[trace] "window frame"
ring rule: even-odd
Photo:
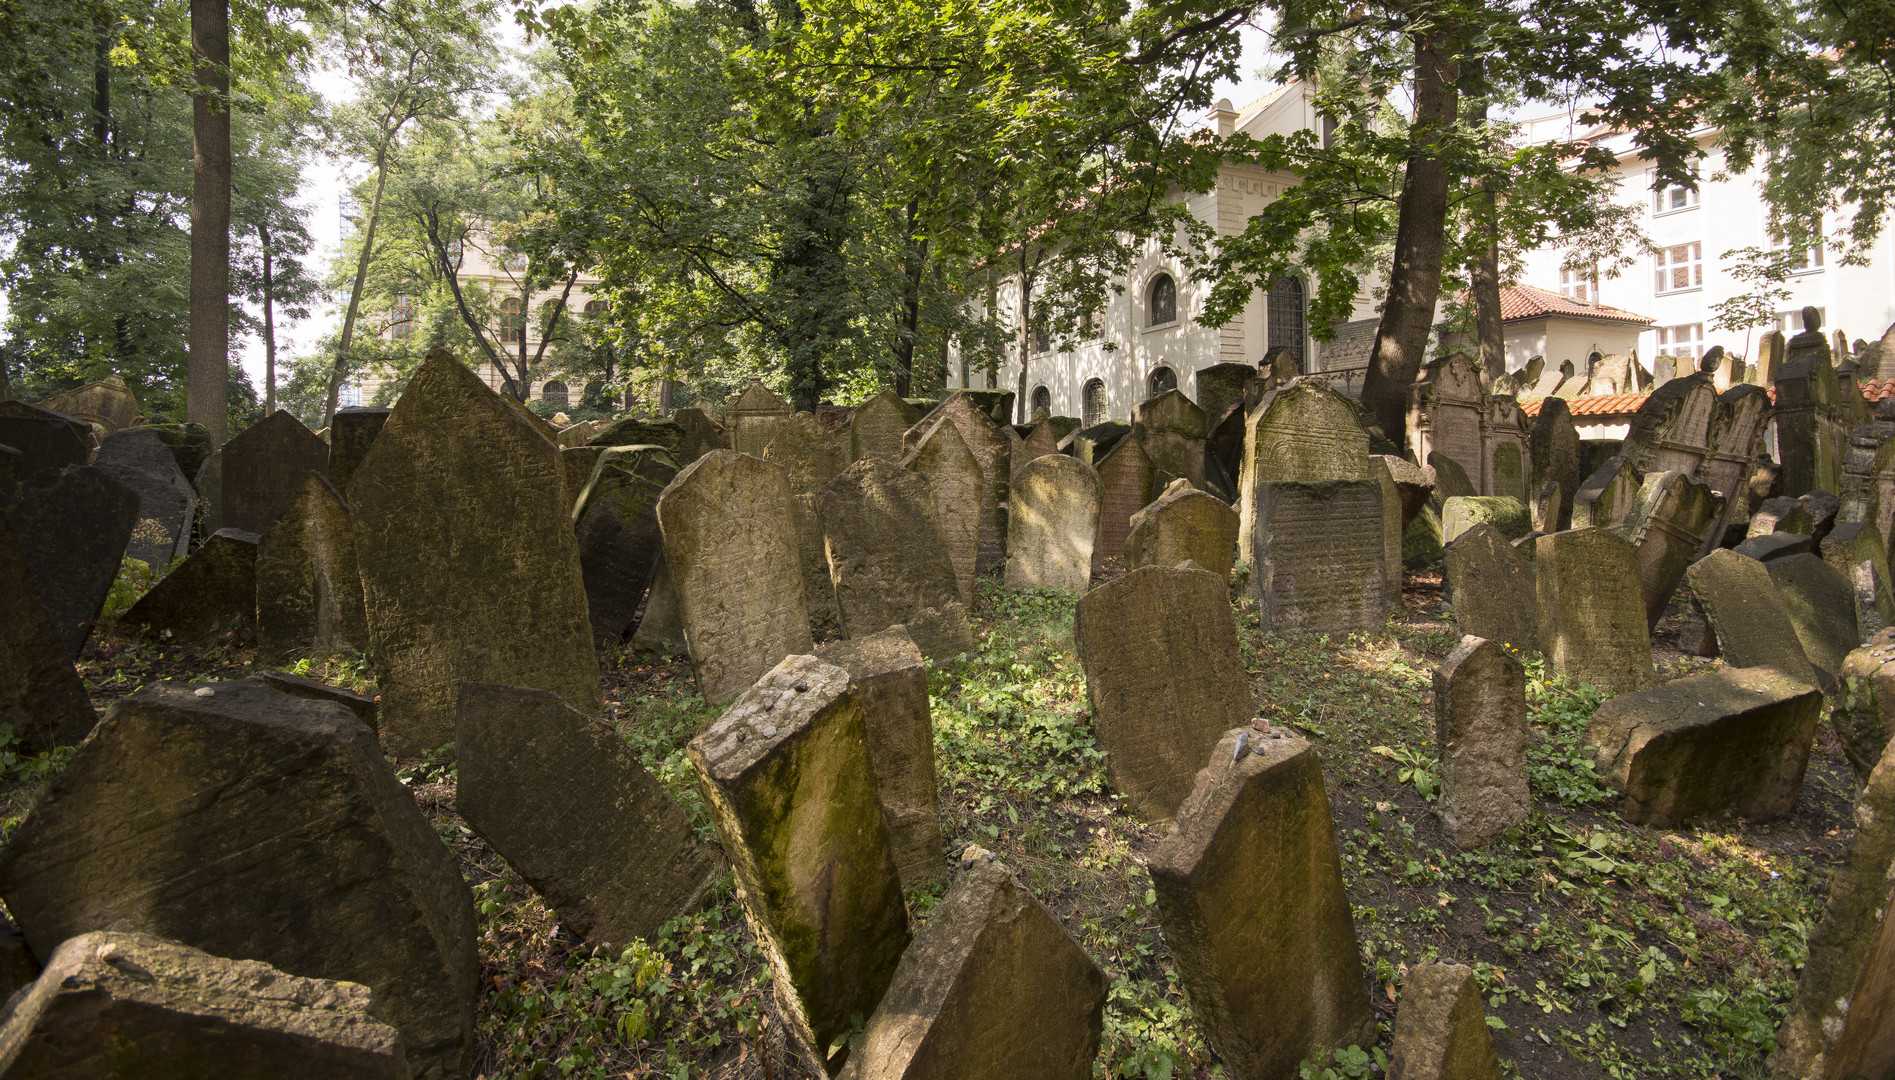
[[[1082,383],[1081,394],[1081,412],[1082,428],[1090,428],[1109,419],[1109,401],[1104,380],[1095,376]],[[1096,387],[1100,402],[1095,410],[1092,400],[1092,395]]]
[[[1654,295],[1659,296],[1680,294],[1703,289],[1703,270],[1702,241],[1693,241],[1661,245],[1654,253],[1654,262]],[[1676,270],[1685,268],[1692,279],[1688,285],[1669,287],[1664,283],[1674,279]],[[1691,255],[1687,261],[1680,263],[1661,261],[1666,259],[1669,253],[1681,249],[1690,249]]]
[[[518,344],[524,340],[526,315],[524,302],[518,296],[508,296],[500,301],[498,336],[502,344]]]
[[[1688,359],[1694,362],[1701,359],[1705,348],[1704,335],[1704,322],[1697,322],[1655,327],[1657,335],[1657,344],[1654,351],[1654,356],[1670,356],[1676,359]],[[1691,331],[1695,336],[1678,341],[1667,341],[1667,337],[1677,331]],[[1675,351],[1682,345],[1688,352]]]
[[[1653,218],[1682,214],[1701,207],[1701,189],[1696,187],[1686,187],[1682,185],[1666,185],[1653,188],[1652,214]],[[1686,199],[1685,206],[1665,206],[1666,196],[1673,192],[1683,192]]]
[[[1176,277],[1169,272],[1161,270],[1153,274],[1147,282],[1144,292],[1146,322],[1143,329],[1147,331],[1165,329],[1175,326],[1179,321],[1179,299]],[[1161,284],[1168,286],[1170,291],[1170,306],[1169,317],[1163,320],[1157,318],[1156,292]]]
[[[1559,282],[1558,293],[1562,296],[1577,302],[1599,307],[1599,284],[1600,276],[1598,263],[1595,261],[1581,271],[1562,265],[1559,269]],[[1570,290],[1576,287],[1583,291],[1585,295],[1576,295]]]
[[[1819,215],[1816,229],[1817,239],[1814,245],[1799,251],[1805,261],[1803,265],[1788,268],[1789,276],[1804,276],[1822,273],[1826,270],[1826,243],[1823,233],[1823,223]],[[1767,221],[1764,228],[1767,251],[1781,252],[1790,250],[1779,235],[1771,229]]]

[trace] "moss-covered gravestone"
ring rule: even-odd
[[[1098,586],[1078,602],[1073,634],[1087,681],[1093,731],[1106,755],[1107,770],[1115,789],[1147,820],[1169,820],[1186,796],[1207,753],[1226,730],[1245,721],[1252,714],[1252,700],[1240,654],[1225,579],[1200,568],[1146,566]]]
[[[1075,594],[1084,592],[1089,583],[1100,522],[1100,473],[1074,457],[1056,454],[1039,457],[1020,470],[1011,482],[1008,510],[1008,538],[1005,583],[1009,588],[1046,588]]]
[[[451,741],[460,682],[476,679],[547,690],[588,714],[600,708],[599,677],[583,582],[558,448],[453,355],[437,349],[415,373],[346,491],[383,703],[381,735],[392,754],[417,756]]]
[[[1239,514],[1217,497],[1191,487],[1187,481],[1174,481],[1161,497],[1132,516],[1124,550],[1127,569],[1150,565],[1174,566],[1183,561],[1193,561],[1214,574],[1228,579],[1234,560],[1239,522]]]
[[[99,931],[66,940],[52,956],[45,974],[18,1000],[0,1028],[0,1079],[21,1080],[30,1077],[138,1077],[144,1080],[267,1080],[291,1076],[313,1080],[405,1080],[410,1074],[400,1033],[375,1017],[371,989],[359,984],[293,976],[258,961],[225,959],[151,935]]]
[[[1480,524],[1468,529],[1445,547],[1443,580],[1458,624],[1464,634],[1504,644],[1528,656],[1538,651],[1537,604],[1533,562],[1490,525]]]
[[[1636,562],[1636,549],[1617,532],[1598,528],[1578,528],[1535,538],[1533,561],[1538,612],[1537,641],[1551,669],[1574,680],[1594,684],[1608,697],[1652,686],[1656,678]]]
[[[1571,518],[1573,528],[1593,527],[1619,529],[1639,503],[1638,495],[1645,476],[1622,454],[1608,459],[1581,483],[1575,495]]]
[[[919,419],[918,411],[901,400],[891,389],[887,389],[856,408],[850,419],[848,431],[851,462],[877,457],[896,462],[903,458],[902,437]]]
[[[1890,568],[1883,536],[1873,522],[1858,521],[1837,524],[1820,543],[1819,550],[1823,558],[1850,581],[1860,638],[1865,641],[1886,627],[1895,624],[1895,592],[1891,588]]]
[[[1258,604],[1261,627],[1280,631],[1336,633],[1377,628],[1385,623],[1388,582],[1382,525],[1383,497],[1378,481],[1363,479],[1315,483],[1283,482],[1258,484],[1251,495],[1254,512],[1248,547],[1254,558],[1248,591]]]
[[[641,765],[619,732],[542,691],[469,682],[461,688],[455,726],[456,810],[548,903],[565,923],[584,939],[623,948],[636,938],[654,938],[665,921],[689,911],[721,868],[715,851],[696,842],[690,820],[660,782]]]
[[[1561,398],[1546,398],[1541,401],[1530,432],[1531,488],[1538,491],[1548,480],[1560,484],[1560,501],[1557,508],[1557,524],[1545,527],[1542,531],[1551,532],[1570,527],[1574,497],[1581,479],[1579,471],[1579,440],[1566,401]]]
[[[896,624],[904,625],[925,656],[941,661],[973,652],[974,643],[936,508],[935,492],[928,478],[877,455],[856,462],[817,492],[826,561],[844,635],[851,638],[867,637]]]
[[[221,529],[155,585],[119,618],[120,625],[138,627],[162,640],[201,641],[220,629],[254,621],[259,537],[236,529]]]
[[[983,476],[982,469],[953,424],[934,426],[901,461],[902,466],[926,476],[931,482],[945,551],[954,570],[958,595],[964,604],[971,605],[976,597],[975,577],[977,564]]]
[[[1352,404],[1321,379],[1303,378],[1270,393],[1247,413],[1239,477],[1240,557],[1254,567],[1259,559],[1252,546],[1256,533],[1258,485],[1269,483],[1369,479],[1369,439]]]
[[[1437,812],[1450,839],[1463,850],[1485,846],[1525,821],[1532,804],[1527,782],[1527,721],[1524,666],[1497,642],[1467,635],[1433,675],[1437,743],[1442,785]]]
[[[871,1017],[841,1076],[846,1080],[1089,1080],[1101,1037],[1107,986],[1105,976],[1052,915],[993,858],[976,849],[903,957],[880,1008]]]
[[[662,447],[648,445],[604,447],[586,484],[578,490],[573,511],[581,572],[586,590],[589,618],[595,639],[600,645],[615,645],[624,640],[636,625],[638,609],[644,602],[663,545],[656,515],[656,501],[678,470],[672,455]]]
[[[142,561],[160,574],[175,559],[188,553],[197,496],[159,433],[146,427],[136,427],[107,436],[101,446],[94,465],[138,495],[137,521],[132,530],[125,555]]]
[[[1477,524],[1486,524],[1496,529],[1510,541],[1523,537],[1533,530],[1529,510],[1520,499],[1501,496],[1456,496],[1445,499],[1441,513],[1443,544],[1450,544],[1465,531]]]
[[[57,630],[60,642],[70,657],[77,658],[115,580],[138,517],[138,494],[96,467],[84,466],[31,473],[21,479],[0,480],[0,513],[8,519],[14,539],[28,569],[31,583]]]
[[[1646,476],[1634,506],[1619,531],[1636,546],[1641,597],[1645,606],[1648,629],[1655,629],[1689,565],[1698,558],[1708,532],[1722,515],[1723,499],[1704,484],[1673,470]]]
[[[29,573],[4,516],[0,516],[0,724],[8,725],[25,753],[34,755],[60,745],[76,745],[91,729],[97,719],[84,685],[30,581]]]
[[[311,650],[366,649],[369,643],[365,609],[347,504],[324,476],[309,474],[299,495],[260,542],[256,556],[256,606],[260,657],[268,662],[288,659]]]
[[[158,683],[118,702],[49,787],[0,854],[0,894],[36,954],[50,957],[58,943],[91,930],[123,930],[159,935],[219,956],[262,961],[292,975],[362,983],[373,991],[379,1018],[400,1030],[415,1077],[465,1077],[471,1060],[477,963],[472,897],[450,852],[388,766],[373,732],[341,705],[292,697],[248,681],[196,685]]]
[[[862,705],[845,670],[810,656],[789,656],[762,677],[688,748],[725,850],[732,860],[747,917],[773,971],[776,993],[795,1042],[812,1064],[833,1073],[852,1026],[875,1012],[910,939],[900,883],[868,756]]]
[[[1444,963],[1429,963],[1412,966],[1403,982],[1388,1069],[1388,1080],[1501,1080],[1503,1075],[1484,1013],[1480,988],[1470,967]]]
[[[1765,566],[1806,657],[1817,670],[1823,687],[1831,688],[1846,656],[1860,644],[1852,586],[1845,575],[1813,554],[1804,554],[1770,562]]]
[[[1094,463],[1099,477],[1100,499],[1098,537],[1093,549],[1091,570],[1098,571],[1106,558],[1122,555],[1129,537],[1132,517],[1150,503],[1156,487],[1157,470],[1146,452],[1142,433],[1131,433],[1117,440],[1110,451],[1098,457]]]
[[[1817,677],[1766,566],[1734,551],[1719,549],[1688,567],[1684,579],[1694,605],[1704,616],[1726,663],[1733,668],[1773,667],[1806,684],[1817,685]]]
[[[338,410],[332,418],[329,430],[327,477],[338,490],[344,490],[377,437],[391,412],[389,408],[356,406]]]
[[[1162,928],[1205,1039],[1238,1077],[1290,1077],[1315,1049],[1365,1044],[1374,1038],[1374,1027],[1319,758],[1307,741],[1282,734],[1254,732],[1248,727],[1228,732],[1212,751],[1173,827],[1149,862]]]
[[[979,395],[959,390],[904,434],[903,450],[912,455],[941,424],[953,425],[965,447],[979,465],[981,472],[978,508],[978,542],[976,570],[983,573],[1002,568],[1006,560],[1008,487],[1011,472],[1009,444],[999,426],[982,407]]]
[[[220,497],[215,501],[214,520],[219,528],[234,528],[259,534],[265,534],[298,494],[309,472],[326,473],[331,448],[290,413],[282,409],[232,438],[215,456],[221,462]]]
[[[1895,732],[1895,628],[1881,630],[1865,645],[1851,652],[1844,660],[1838,679],[1838,688],[1832,720],[1839,742],[1858,777],[1868,777]]]

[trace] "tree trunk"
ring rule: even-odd
[[[361,252],[337,347],[337,351],[329,385],[324,415],[324,426],[329,425],[337,408],[340,388],[346,372],[346,361],[351,345],[374,243],[374,239],[387,173],[386,158],[387,146],[385,141],[377,150],[376,161],[377,183],[372,199]]]
[[[1470,291],[1474,305],[1476,336],[1482,383],[1486,387],[1507,371],[1501,309],[1499,262],[1499,229],[1496,194],[1491,187],[1483,185],[1476,203],[1473,227],[1487,241],[1470,268]],[[1461,92],[1465,107],[1465,122],[1474,130],[1485,130],[1488,111],[1483,61],[1476,56],[1462,63]]]
[[[912,394],[913,372],[921,304],[921,291],[926,268],[928,240],[913,236],[919,206],[911,199],[906,209],[908,227],[905,241],[904,259],[902,324],[904,333],[895,350],[896,369],[894,375],[894,388],[897,396],[906,398]]]
[[[530,286],[523,280],[521,291],[521,308],[517,328],[517,383],[516,398],[522,402],[530,400],[529,368],[527,353],[527,339],[526,330],[531,321]]]
[[[1033,275],[1028,268],[1027,250],[1024,244],[1020,250],[1019,260],[1020,272],[1020,311],[1019,356],[1020,363],[1016,394],[1016,422],[1025,424],[1030,418],[1026,411],[1028,404],[1028,365],[1030,353],[1030,322]]]
[[[191,242],[186,419],[208,427],[213,447],[222,447],[228,432],[229,233],[231,189],[228,10],[226,0],[191,0],[189,11],[197,88],[193,104],[194,183],[191,217]]]
[[[1449,178],[1437,141],[1455,124],[1458,98],[1450,45],[1438,35],[1416,37],[1416,114],[1413,144],[1401,194],[1394,257],[1384,309],[1379,323],[1361,398],[1378,420],[1388,438],[1399,445],[1404,439],[1408,391],[1423,365],[1438,296],[1445,243],[1446,208]]]
[[[274,388],[276,344],[274,338],[273,311],[273,270],[270,235],[267,224],[259,222],[258,227],[260,246],[263,289],[263,313],[266,368],[265,407],[264,413],[266,417],[275,414]]]

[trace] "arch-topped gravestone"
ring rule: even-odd
[[[1473,361],[1461,352],[1429,363],[1409,392],[1407,419],[1408,444],[1419,460],[1426,460],[1432,452],[1440,452],[1456,461],[1478,484],[1485,475],[1483,444],[1483,389]]]

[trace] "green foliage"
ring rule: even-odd
[[[1530,723],[1536,731],[1528,746],[1529,786],[1536,793],[1567,806],[1582,806],[1604,803],[1617,795],[1596,773],[1594,755],[1585,741],[1585,727],[1603,698],[1599,691],[1589,684],[1575,683],[1560,675],[1547,675],[1544,659],[1536,656],[1527,661],[1527,693]]]
[[[1433,802],[1439,795],[1441,781],[1434,769],[1435,762],[1433,757],[1406,747],[1396,748],[1384,745],[1369,748],[1372,752],[1395,761],[1398,765],[1397,780],[1401,783],[1412,784],[1418,794],[1427,801]]]
[[[174,560],[170,566],[161,571],[154,572],[147,562],[124,555],[118,575],[112,583],[101,611],[100,619],[114,622],[167,573],[181,562],[182,558]]]
[[[1366,1080],[1387,1069],[1388,1057],[1378,1046],[1367,1050],[1354,1045],[1330,1051],[1325,1055],[1321,1050],[1298,1064],[1298,1080]]]
[[[36,785],[56,774],[69,762],[76,748],[71,746],[62,746],[32,755],[25,755],[21,752],[18,737],[10,723],[0,723],[0,781],[22,783]]]

